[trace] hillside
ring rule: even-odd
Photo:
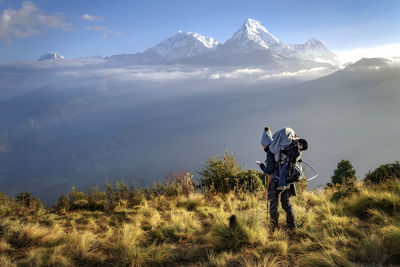
[[[367,182],[357,182],[353,185],[339,185],[323,190],[306,191],[304,182],[297,184],[298,195],[292,199],[298,227],[294,230],[286,230],[284,217],[281,210],[280,222],[281,228],[273,232],[269,230],[266,199],[264,189],[252,192],[241,187],[224,194],[209,190],[195,191],[190,173],[182,173],[164,184],[155,184],[152,189],[129,187],[123,183],[117,183],[114,188],[108,184],[105,191],[92,189],[85,193],[75,189],[60,198],[58,206],[53,209],[43,209],[37,199],[23,194],[16,200],[9,201],[5,195],[1,195],[0,248],[0,266],[7,266],[226,266],[358,266],[395,265],[400,264],[400,185],[396,176],[379,184]],[[389,175],[385,167],[370,174],[374,176]],[[237,216],[237,224],[229,227],[229,217],[233,214]],[[398,166],[398,162],[389,166]]]

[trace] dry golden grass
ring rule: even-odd
[[[87,211],[77,210],[60,213],[55,211],[46,210],[39,214],[28,214],[24,216],[7,215],[2,217],[0,223],[0,266],[161,266],[165,265],[194,266],[357,266],[400,265],[400,217],[397,212],[400,206],[399,187],[392,182],[388,184],[367,186],[361,183],[357,184],[357,193],[333,200],[335,188],[324,191],[306,191],[291,199],[299,227],[293,231],[282,229],[270,232],[268,222],[267,202],[262,193],[212,194],[208,192],[174,196],[156,195],[143,200],[139,204],[132,206],[121,203],[112,211]],[[237,216],[237,223],[236,227],[230,227],[228,219],[233,213]],[[281,209],[280,225],[285,226],[285,212]]]

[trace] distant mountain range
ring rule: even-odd
[[[247,19],[239,30],[234,33],[232,37],[225,42],[221,43],[213,38],[204,36],[198,33],[177,31],[178,33],[141,53],[115,55],[105,58],[111,61],[124,62],[136,64],[152,65],[165,64],[181,64],[213,66],[258,66],[278,70],[296,70],[311,67],[326,66],[326,64],[338,64],[337,56],[331,51],[320,41],[314,38],[311,39],[304,44],[287,44],[271,34],[260,22],[252,19]],[[57,59],[57,55],[48,54],[41,57],[41,59]]]

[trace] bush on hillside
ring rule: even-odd
[[[20,212],[29,212],[33,213],[38,211],[42,209],[43,208],[43,204],[41,203],[40,199],[37,198],[32,196],[30,193],[26,192],[25,193],[21,193],[17,196],[15,204],[20,207],[19,208]]]
[[[262,179],[264,176],[262,172],[257,171],[249,169],[239,172],[236,179],[237,184],[236,188],[243,191],[247,190],[252,192],[257,191],[263,189],[263,184]]]
[[[333,185],[338,184],[345,184],[343,183],[349,184],[354,183],[356,180],[356,172],[353,166],[349,160],[341,160],[338,164],[336,169],[334,170],[334,174],[331,178],[332,183]]]
[[[208,157],[206,163],[202,169],[199,173],[202,177],[200,179],[200,187],[204,189],[208,189],[213,188],[219,192],[229,192],[235,187],[236,183],[235,179],[242,169],[235,160],[237,159],[227,151],[224,151],[221,159],[217,154],[213,157]]]
[[[238,191],[244,191],[248,190],[253,191],[260,190],[263,186],[262,181],[263,177],[263,173],[252,170],[245,170],[237,164],[235,157],[227,151],[224,151],[221,159],[217,154],[213,158],[208,157],[205,165],[199,173],[202,177],[200,179],[200,188],[207,190],[214,189],[218,192],[226,193],[233,190]]]
[[[397,162],[385,164],[380,166],[372,172],[370,172],[366,175],[365,180],[365,181],[369,181],[373,183],[378,183],[391,179],[395,178],[396,179],[400,179],[400,161],[395,161]]]
[[[162,189],[159,193],[159,195],[164,194],[168,196],[175,196],[183,194],[183,195],[188,196],[190,193],[195,191],[195,183],[193,179],[194,175],[187,171],[178,171],[180,172],[167,174],[165,180],[165,186],[161,184],[157,187]]]

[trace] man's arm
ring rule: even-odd
[[[269,175],[273,173],[275,170],[275,161],[274,156],[269,150],[267,153],[267,158],[265,164],[264,163],[260,163],[260,167],[263,172],[269,174]]]

